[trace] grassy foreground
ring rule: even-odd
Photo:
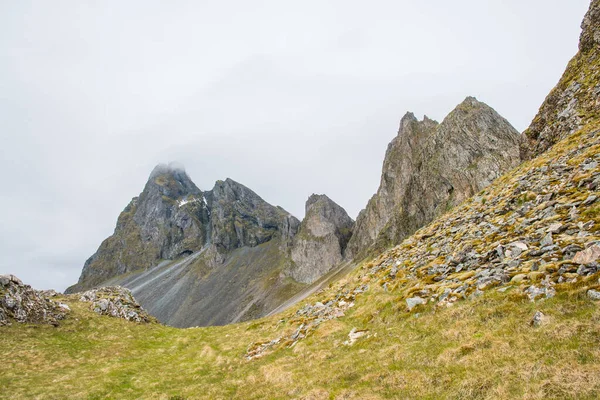
[[[273,318],[224,327],[177,329],[154,324],[137,324],[91,313],[87,304],[70,301],[74,312],[61,326],[22,325],[0,328],[0,355],[2,362],[0,377],[1,398],[97,399],[104,398],[145,398],[162,399],[205,398],[303,398],[307,399],[452,398],[564,398],[600,398],[600,310],[581,290],[574,288],[542,302],[532,303],[520,296],[492,291],[472,301],[462,301],[447,309],[422,308],[419,314],[405,312],[393,294],[374,289],[360,297],[345,318],[330,321],[292,348],[283,348],[251,362],[244,357],[249,344],[286,329],[286,323]],[[368,333],[351,346],[342,345],[352,328],[368,328]],[[548,317],[540,327],[530,325],[531,319],[538,309]]]

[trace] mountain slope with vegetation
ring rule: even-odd
[[[537,136],[527,133],[530,160],[512,170],[475,195],[396,245],[363,263],[344,278],[283,313],[271,317],[220,327],[178,329],[154,323],[136,323],[98,313],[95,305],[82,301],[78,294],[54,297],[54,302],[66,305],[70,311],[58,325],[14,323],[0,327],[0,355],[3,361],[0,398],[130,398],[171,399],[221,398],[380,399],[390,398],[423,399],[559,398],[572,399],[598,399],[600,394],[600,111],[595,97],[581,97],[573,115],[587,115],[573,131]],[[584,23],[580,55],[587,63],[571,62],[560,84],[575,77],[583,94],[600,86],[597,72],[600,50],[600,0],[594,0]],[[15,308],[2,293],[2,306]]]

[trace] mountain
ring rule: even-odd
[[[406,114],[401,121],[397,137],[389,144],[385,157],[380,185],[378,190],[358,216],[354,233],[348,245],[347,257],[351,258],[363,255],[368,251],[377,251],[399,242],[427,223],[473,195],[520,162],[519,150],[520,134],[492,108],[472,97],[468,97],[459,105],[439,124],[426,117],[421,122],[411,113]]]
[[[530,126],[524,133],[526,139],[521,146],[523,158],[528,159],[540,155],[556,143],[564,138],[597,120],[600,107],[600,61],[598,51],[600,43],[600,6],[596,1],[592,1],[590,8],[581,25],[582,31],[580,37],[578,54],[572,59],[557,86],[550,92]]]
[[[342,262],[347,244],[352,235],[354,222],[348,215],[345,210],[326,196],[313,194],[307,201],[305,217],[300,226],[298,233],[294,238],[291,253],[291,257],[294,264],[290,274],[296,281],[311,284]]]
[[[207,232],[208,212],[203,194],[189,178],[184,171],[172,166],[159,165],[152,172],[140,196],[132,199],[119,216],[113,235],[102,242],[97,252],[86,261],[78,283],[67,289],[67,292],[81,291],[94,287],[109,278],[147,267],[159,260],[174,258],[196,251],[203,247],[208,238]]]
[[[122,285],[130,288],[142,305],[163,322],[176,326],[215,325],[261,316],[269,311],[291,292],[302,286],[283,275],[283,271],[290,265],[289,246],[301,223],[282,208],[270,205],[248,188],[230,179],[217,182],[212,190],[204,192],[197,188],[182,168],[171,165],[159,165],[152,172],[140,196],[133,199],[120,215],[113,235],[103,242],[96,253],[86,261],[79,282],[65,291],[71,293],[101,286]]]

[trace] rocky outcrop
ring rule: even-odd
[[[87,302],[91,303],[90,309],[96,313],[102,315],[107,315],[112,317],[119,318],[134,322],[150,322],[153,320],[134,298],[130,290],[122,287],[117,286],[115,287],[105,287],[98,289],[90,290],[85,292],[80,295],[79,300],[83,302]]]
[[[33,289],[28,285],[23,284],[23,282],[14,275],[0,275],[0,326],[9,325],[13,322],[24,323],[36,323],[49,324],[57,326],[61,320],[65,318],[69,310],[68,306],[62,303],[53,301],[42,292]]]
[[[598,120],[600,112],[600,57],[598,49],[600,45],[600,0],[593,0],[589,10],[583,21],[578,54],[572,59],[558,84],[547,97],[530,126],[524,133],[526,139],[521,146],[522,158],[527,159],[537,156],[549,149],[552,145],[586,125]]]
[[[408,112],[401,120],[399,130],[397,135],[388,146],[384,160],[380,185],[377,193],[371,198],[366,207],[358,216],[354,233],[348,247],[348,256],[353,257],[373,244],[381,231],[392,218],[403,198],[405,198],[409,183],[419,164],[420,155],[428,138],[432,136],[439,123],[426,117],[422,121],[418,121],[414,114]]]
[[[402,119],[398,135],[390,144],[386,153],[380,186],[377,193],[358,216],[354,234],[348,246],[348,255],[353,258],[376,244],[378,249],[397,243],[424,225],[481,190],[508,170],[518,165],[520,135],[509,123],[490,107],[470,96],[448,115],[441,124],[426,118],[419,122],[411,112]]]
[[[307,283],[312,283],[325,274],[342,261],[347,244],[352,234],[354,222],[347,214],[345,210],[326,196],[313,194],[306,202],[306,212],[298,233],[294,238],[291,253],[291,257],[294,264],[290,271],[290,275],[298,282]]]

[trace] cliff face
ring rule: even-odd
[[[345,250],[352,233],[354,222],[348,215],[345,210],[326,196],[313,194],[306,202],[306,213],[299,230],[293,241],[291,252],[291,257],[295,265],[291,269],[290,274],[296,281],[304,283],[312,283],[342,262]]]
[[[248,188],[230,179],[223,181],[218,181],[211,192],[207,192],[206,196],[210,210],[211,243],[221,254],[236,248],[247,246],[253,247],[269,241],[278,235],[286,244],[297,232],[300,223],[297,219],[280,207],[275,207],[269,204]]]
[[[584,126],[597,121],[600,108],[600,58],[598,51],[600,44],[600,0],[593,0],[589,10],[583,21],[578,54],[572,59],[558,84],[546,98],[537,115],[530,126],[524,133],[526,139],[521,147],[522,157],[525,159],[532,158],[544,152],[560,140]]]
[[[366,208],[361,211],[357,219],[354,233],[348,246],[348,256],[351,257],[367,248],[373,243],[385,226],[392,218],[396,210],[397,206],[406,195],[407,188],[412,176],[416,173],[416,168],[426,141],[433,133],[439,124],[435,121],[425,117],[423,121],[418,121],[412,113],[407,113],[401,120],[398,134],[388,146],[384,161],[380,185],[378,191],[369,201]]]
[[[470,96],[447,116],[441,124],[426,118],[420,122],[410,112],[402,119],[398,135],[389,145],[384,162],[380,188],[357,219],[355,232],[348,246],[348,257],[355,257],[374,245],[382,248],[399,242],[419,228],[487,186],[504,172],[518,165],[520,135],[509,123],[490,107]]]

